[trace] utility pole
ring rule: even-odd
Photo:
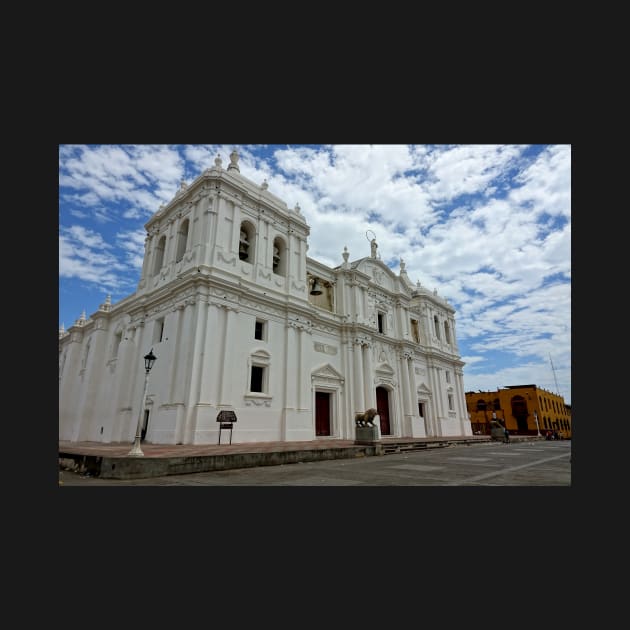
[[[558,386],[557,378],[556,373],[551,357],[551,355],[549,355],[550,361],[551,366],[554,377],[554,380],[556,388],[556,393],[559,397],[560,396],[560,392]]]

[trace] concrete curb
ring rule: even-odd
[[[59,469],[71,471],[105,479],[136,479],[264,466],[282,465],[295,463],[377,456],[458,445],[498,444],[502,442],[488,438],[432,438],[416,440],[386,440],[370,442],[357,442],[353,445],[300,448],[247,452],[247,446],[243,445],[242,452],[200,454],[181,456],[140,457],[114,456],[106,454],[72,452],[71,448],[59,450]],[[511,436],[511,443],[538,441],[545,439],[535,436]]]

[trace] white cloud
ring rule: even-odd
[[[213,166],[216,155],[216,151],[214,150],[213,145],[186,145],[184,148],[183,153],[186,159],[199,167],[199,171]]]
[[[429,181],[427,188],[432,197],[438,200],[449,200],[463,194],[470,194],[483,191],[493,179],[499,176],[506,166],[520,155],[523,147],[498,145],[465,145],[434,151],[428,161],[430,165]]]
[[[126,260],[130,266],[137,270],[142,270],[144,255],[144,248],[146,236],[146,231],[142,229],[131,231],[125,231],[119,232],[116,236],[117,245],[126,252]]]
[[[521,187],[511,190],[510,197],[519,204],[531,203],[535,212],[540,213],[544,212],[554,215],[570,217],[571,205],[571,145],[557,145],[544,150],[536,161],[534,162],[519,175],[518,181],[524,183]]]
[[[170,199],[174,194],[183,175],[184,162],[176,149],[160,145],[144,145],[117,147],[103,145],[96,147],[76,147],[70,152],[72,156],[60,164],[59,186],[80,191],[71,198],[84,206],[92,206],[99,202],[125,202],[142,209],[143,213],[149,216],[156,210],[160,202]],[[67,150],[59,155],[69,155]],[[157,187],[157,192],[153,192],[152,187]]]
[[[571,264],[571,145],[545,147],[508,145],[414,146],[385,145],[269,146],[264,160],[258,145],[239,146],[241,174],[259,185],[266,178],[271,192],[292,207],[298,202],[311,229],[308,256],[332,267],[341,265],[344,245],[348,247],[351,261],[369,255],[366,230],[375,231],[382,261],[392,261],[396,273],[400,256],[405,260],[408,276],[449,299],[456,309],[458,340],[470,344],[465,371],[465,388],[491,378],[493,387],[524,382],[538,383],[551,352],[560,381],[570,383],[570,284]],[[67,214],[60,213],[60,276],[113,287],[136,286],[144,252],[144,223],[162,204],[170,202],[184,177],[189,182],[212,165],[218,152],[226,169],[234,145],[186,145],[60,146],[60,206],[67,205]],[[482,370],[491,352],[518,358],[519,368]],[[64,225],[72,217],[82,225]]]
[[[103,240],[100,234],[76,225],[69,228],[61,228],[59,239],[59,274],[61,278],[76,278],[108,287],[116,287],[127,283],[121,279],[120,272],[125,271],[127,267],[119,261],[112,251],[112,246]]]

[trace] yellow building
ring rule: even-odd
[[[495,391],[480,392],[465,392],[467,409],[471,422],[473,433],[490,435],[490,422],[495,418],[514,435],[533,435],[557,432],[560,438],[570,439],[572,435],[571,406],[564,403],[564,398],[532,384],[508,386]]]

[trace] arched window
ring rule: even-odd
[[[177,251],[176,258],[176,262],[181,261],[183,257],[186,250],[189,228],[189,220],[187,219],[181,223],[178,233]]]
[[[91,336],[87,341],[85,349],[83,356],[81,367],[81,370],[85,370],[87,365],[89,355],[90,351],[91,341]]]
[[[420,341],[419,336],[419,325],[417,320],[413,319],[411,319],[411,328],[413,340],[417,343],[421,342]]]
[[[114,339],[112,350],[112,358],[114,359],[118,357],[119,347],[122,340],[122,337],[123,333],[121,329],[120,331],[115,334]]]
[[[444,324],[445,340],[447,344],[451,344],[450,334],[450,330],[449,325],[447,321],[445,321]]]
[[[166,243],[166,237],[162,236],[159,240],[156,249],[154,261],[154,266],[153,275],[157,275],[162,267],[163,263],[165,247]]]
[[[286,246],[284,240],[279,237],[275,237],[273,244],[273,272],[278,275],[286,276]]]
[[[434,327],[436,336],[438,340],[441,339],[440,332],[438,316],[434,314]]]
[[[487,404],[485,400],[481,399],[480,398],[477,402],[477,411],[485,411],[487,408]]]
[[[247,221],[243,221],[240,226],[239,241],[239,259],[253,264],[255,261],[255,230],[253,225]]]

